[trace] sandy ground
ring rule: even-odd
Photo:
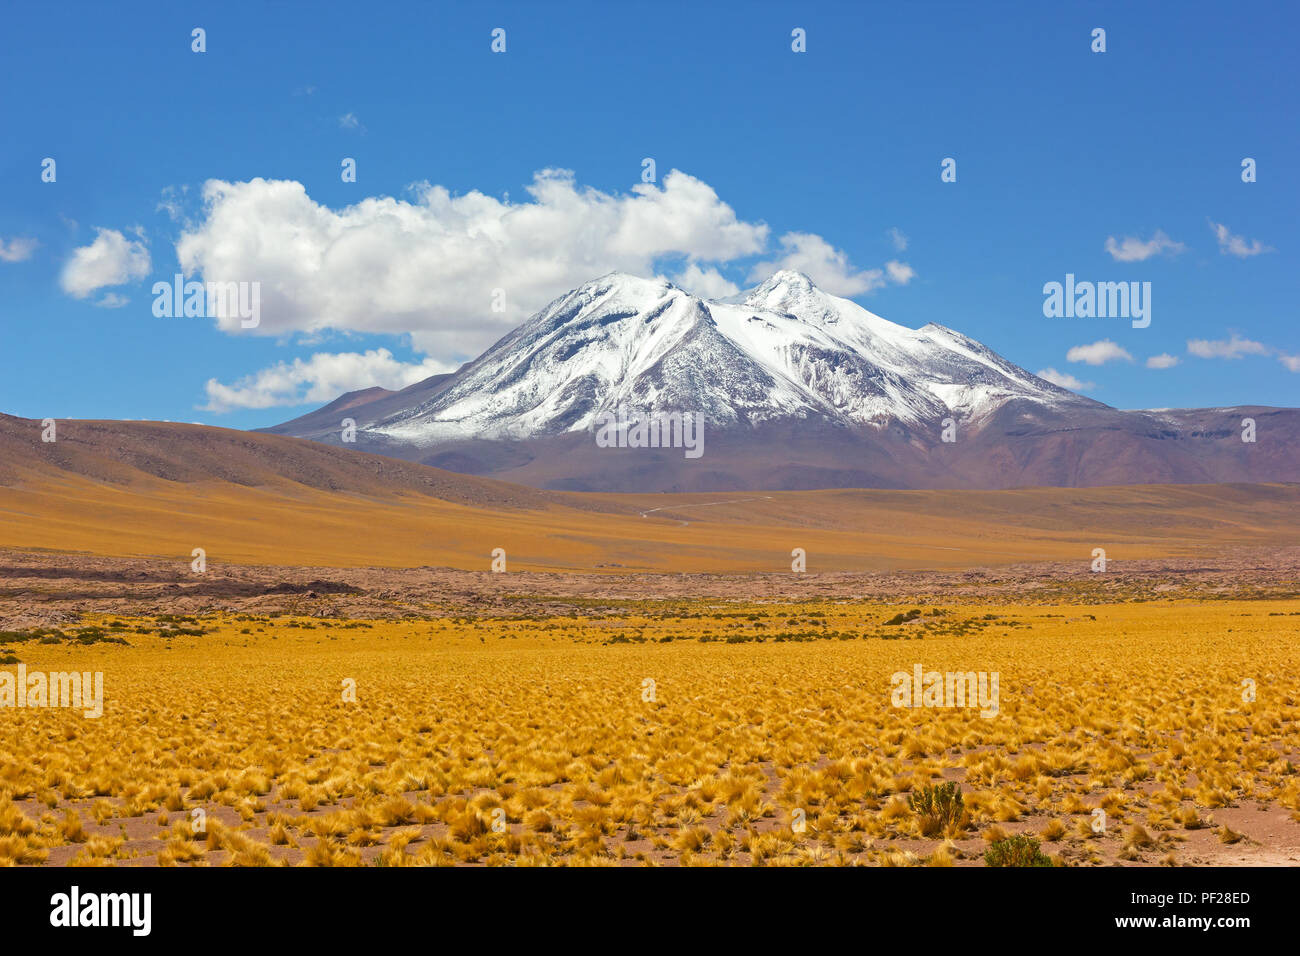
[[[330,568],[211,565],[199,575],[186,563],[59,553],[0,550],[0,629],[69,624],[90,613],[147,614],[189,614],[217,611],[264,613],[275,611],[321,617],[388,618],[459,615],[486,616],[565,613],[578,606],[587,614],[621,610],[629,602],[645,600],[797,600],[803,598],[908,602],[987,601],[1102,603],[1150,599],[1285,598],[1300,595],[1300,548],[1225,550],[1212,564],[1202,559],[1169,559],[1110,562],[1105,573],[1093,573],[1086,562],[1044,563],[956,571],[830,572],[748,574],[610,574],[469,572],[445,568]]]

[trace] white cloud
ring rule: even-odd
[[[106,308],[121,308],[129,303],[129,298],[114,292],[107,293],[93,304],[96,306]]]
[[[1038,377],[1061,387],[1077,392],[1090,390],[1096,387],[1095,383],[1082,381],[1069,373],[1060,372],[1054,368],[1047,368],[1035,373]]]
[[[365,128],[354,113],[349,112],[339,118],[339,124],[341,128],[365,133]]]
[[[661,184],[637,184],[630,194],[609,194],[576,185],[570,171],[542,170],[527,189],[532,201],[511,204],[475,191],[455,197],[442,187],[419,183],[410,202],[388,197],[370,198],[336,212],[311,200],[301,182],[257,179],[236,184],[211,179],[204,186],[205,215],[177,241],[177,255],[184,271],[210,281],[261,281],[261,334],[274,335],[330,329],[385,333],[410,333],[418,350],[451,358],[472,357],[554,298],[592,278],[614,270],[652,276],[657,260],[679,256],[698,263],[723,263],[761,253],[769,236],[766,224],[741,221],[706,183],[673,169]],[[217,320],[225,331],[239,332],[237,316]],[[496,288],[504,291],[504,312],[492,312]]]
[[[821,237],[815,234],[791,232],[781,236],[779,241],[785,253],[780,258],[756,264],[750,272],[749,281],[758,283],[778,270],[788,269],[804,273],[817,285],[833,295],[852,296],[875,291],[889,283],[906,284],[915,274],[909,265],[894,260],[888,263],[885,269],[856,270],[848,261],[846,253],[833,247]]]
[[[146,277],[151,265],[149,253],[143,242],[128,240],[120,231],[97,228],[97,237],[91,245],[75,249],[71,259],[65,264],[60,279],[62,289],[68,294],[78,298],[85,298],[100,288],[119,285]]]
[[[696,263],[692,262],[681,272],[669,279],[674,285],[694,295],[707,299],[719,299],[736,295],[740,290],[739,286],[724,277],[714,267],[702,268]]]
[[[908,245],[908,237],[904,234],[896,227],[892,227],[888,232],[895,249],[900,252],[905,251]]]
[[[1243,236],[1233,235],[1226,225],[1210,221],[1210,227],[1216,236],[1221,254],[1232,255],[1240,258],[1244,258],[1268,252],[1274,251],[1271,247],[1265,246],[1258,240],[1246,240]]]
[[[1126,350],[1111,340],[1105,339],[1090,344],[1074,346],[1068,350],[1066,358],[1071,362],[1081,362],[1095,366],[1104,364],[1109,361],[1121,360],[1132,362],[1134,357]]]
[[[30,258],[39,244],[36,239],[18,237],[7,241],[0,237],[0,261],[11,263],[22,262]]]
[[[1179,364],[1181,360],[1178,357],[1168,353],[1162,353],[1149,357],[1146,361],[1146,367],[1152,369],[1164,369],[1171,368]]]
[[[182,218],[183,204],[189,189],[188,183],[180,186],[167,186],[162,189],[160,200],[156,207],[156,211],[165,212],[173,222],[180,222]]]
[[[1105,249],[1115,261],[1128,262],[1143,261],[1159,254],[1176,255],[1186,250],[1184,244],[1173,240],[1160,230],[1156,230],[1151,239],[1145,241],[1133,236],[1127,236],[1118,241],[1113,235],[1105,241]]]
[[[911,279],[915,277],[915,272],[908,264],[894,260],[890,260],[885,265],[886,272],[890,281],[900,285],[906,285]]]
[[[282,362],[244,377],[229,386],[211,378],[206,384],[208,403],[202,409],[219,413],[238,408],[264,408],[328,402],[351,390],[375,386],[399,389],[453,368],[429,358],[419,363],[404,363],[394,358],[389,350],[380,348],[362,353],[315,353],[308,360],[296,359],[291,363]]]
[[[1190,354],[1203,358],[1237,359],[1247,355],[1265,355],[1270,353],[1269,347],[1259,342],[1243,338],[1234,332],[1229,340],[1214,340],[1196,339],[1187,341],[1187,349]]]
[[[1246,339],[1234,332],[1229,340],[1211,340],[1197,339],[1188,341],[1187,349],[1190,354],[1203,358],[1216,359],[1237,359],[1246,356],[1274,356],[1288,371],[1300,373],[1300,355],[1293,355],[1274,347],[1257,341]]]

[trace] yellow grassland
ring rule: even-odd
[[[0,862],[27,864],[562,864],[979,863],[985,841],[1013,831],[1039,834],[1057,863],[1081,865],[1105,860],[1193,862],[1186,841],[1200,837],[1262,853],[1251,827],[1215,819],[1243,808],[1280,812],[1292,832],[1300,827],[1297,720],[1300,715],[1300,601],[1153,602],[1070,606],[940,606],[905,626],[884,624],[903,607],[829,600],[773,604],[692,601],[632,603],[609,617],[364,621],[224,616],[201,619],[202,635],[156,636],[153,621],[110,619],[129,644],[1,643],[31,670],[103,671],[106,713],[98,721],[58,709],[0,709]],[[927,670],[999,672],[999,715],[986,720],[973,710],[892,708],[890,675],[919,663]],[[939,834],[907,806],[908,792],[946,778],[961,782],[968,816]],[[1108,814],[1105,834],[1090,829],[1098,806]],[[206,832],[193,833],[196,808],[204,812]],[[347,680],[355,681],[355,702],[343,699]],[[791,827],[798,809],[807,821],[802,833]]]

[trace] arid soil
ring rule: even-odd
[[[894,573],[814,572],[731,575],[711,574],[652,574],[492,573],[428,567],[406,569],[210,566],[200,575],[183,562],[0,550],[0,629],[67,624],[88,613],[149,614],[190,614],[219,611],[253,613],[281,612],[320,617],[393,618],[457,615],[556,614],[580,607],[587,614],[620,610],[632,602],[711,598],[749,601],[819,599],[913,602],[940,601],[1106,602],[1180,598],[1209,600],[1233,597],[1300,597],[1300,548],[1228,550],[1212,563],[1194,559],[1143,560],[1109,563],[1105,573],[1094,573],[1087,561],[979,568],[957,571],[901,571]]]

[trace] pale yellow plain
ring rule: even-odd
[[[1091,560],[1092,548],[1103,547],[1112,560],[1216,553],[1231,547],[1288,545],[1300,539],[1300,485],[1172,486],[994,491],[821,491],[671,495],[572,495],[526,509],[476,507],[419,494],[362,495],[323,491],[286,481],[254,488],[221,482],[177,482],[148,477],[124,485],[98,482],[74,475],[45,474],[0,489],[0,547],[185,559],[200,546],[213,564],[412,567],[425,565],[484,570],[494,548],[504,548],[512,570],[741,572],[789,570],[794,547],[806,550],[809,571],[964,567],[1048,560]]]

